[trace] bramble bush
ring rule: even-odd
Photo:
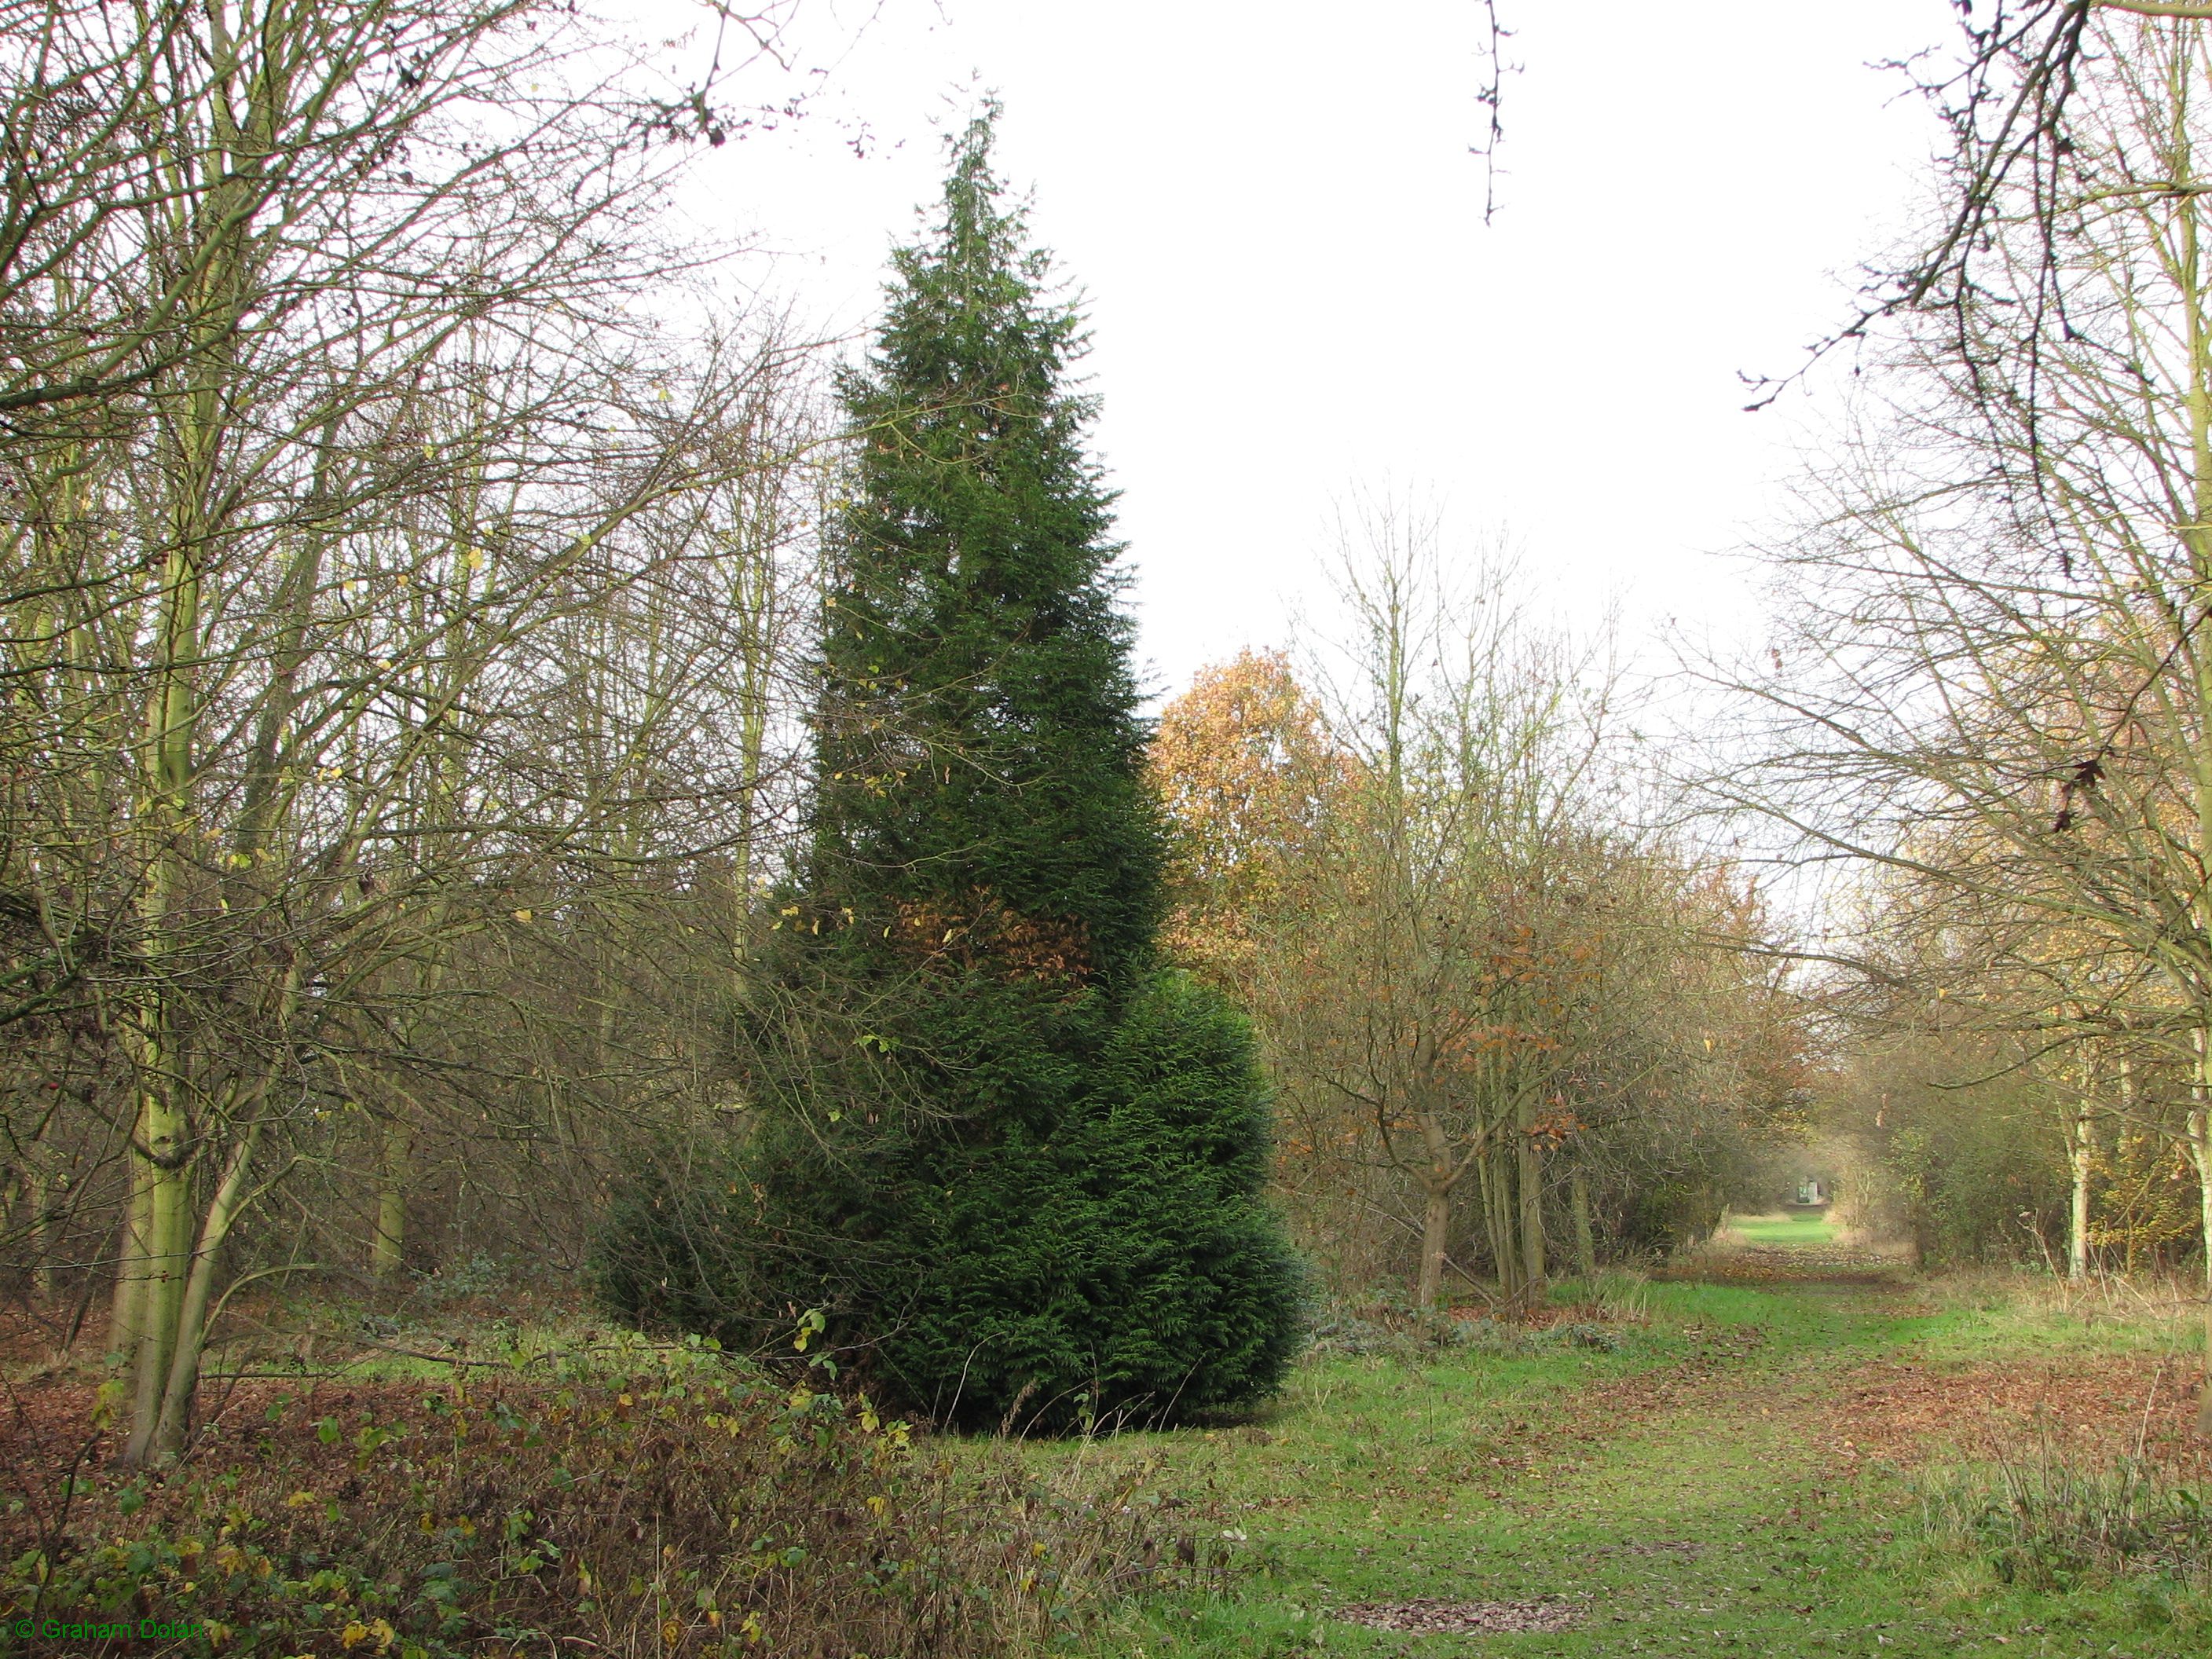
[[[1024,1653],[1078,1626],[1108,1597],[1154,1581],[1226,1571],[1225,1546],[1199,1542],[1206,1510],[1146,1487],[1152,1466],[1123,1462],[1085,1492],[1040,1484],[1001,1449],[969,1446],[949,1456],[859,1397],[731,1358],[703,1343],[635,1348],[620,1370],[556,1362],[543,1377],[501,1373],[442,1388],[381,1382],[304,1392],[266,1387],[213,1424],[189,1462],[160,1475],[82,1464],[63,1481],[20,1493],[0,1524],[0,1609],[7,1619],[95,1625],[150,1618],[201,1629],[156,1649],[133,1637],[71,1644],[71,1653],[324,1654],[428,1659],[562,1644],[635,1655],[991,1656]]]

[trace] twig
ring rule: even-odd
[[[2136,1460],[2140,1463],[2144,1455],[2154,1401],[2168,1362],[2161,1358],[2155,1370],[2147,1397],[2142,1422],[2139,1429],[2135,1454]]]
[[[29,1615],[31,1624],[36,1627],[48,1588],[54,1583],[60,1550],[64,1540],[67,1517],[74,1498],[76,1472],[94,1444],[102,1437],[103,1429],[96,1425],[90,1435],[81,1443],[63,1480],[51,1537],[41,1525],[41,1550],[47,1571],[40,1577]]]

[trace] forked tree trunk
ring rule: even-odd
[[[208,1316],[219,1255],[247,1197],[246,1183],[260,1132],[257,1123],[234,1150],[203,1222],[186,1273],[183,1274],[168,1368],[163,1381],[159,1408],[143,1455],[134,1454],[134,1462],[168,1462],[182,1451],[191,1427],[192,1409],[208,1334]]]

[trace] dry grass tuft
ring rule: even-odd
[[[1923,1476],[1916,1483],[1924,1531],[1936,1541],[1984,1554],[2000,1581],[2036,1589],[2070,1590],[2086,1577],[2154,1572],[2199,1589],[2212,1584],[2212,1516],[2200,1487],[2178,1480],[2171,1468],[2132,1455],[2095,1459],[2072,1455],[2047,1438],[2028,1455],[2001,1452],[1988,1460]]]

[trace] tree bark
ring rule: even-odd
[[[1541,1287],[1547,1277],[1547,1254],[1543,1212],[1541,1153],[1530,1130],[1534,1121],[1534,1101],[1524,1094],[1518,1106],[1516,1117],[1516,1156],[1522,1265],[1527,1287],[1532,1294]]]
[[[2071,1181],[2068,1253],[2069,1281],[2079,1285],[2086,1280],[2088,1268],[2090,1178],[2095,1148],[2090,1099],[2086,1093],[2080,1098],[2070,1127],[2069,1157]]]
[[[2181,530],[2198,593],[2212,586],[2212,335],[2207,329],[2207,291],[2200,237],[2201,198],[2192,191],[2176,201],[2172,212],[2179,223],[2180,250],[2179,284],[2183,288],[2188,383],[2186,403],[2191,434],[2191,522]],[[2199,868],[2212,848],[2212,654],[2200,647],[2190,653],[2193,684],[2196,855]],[[2209,1290],[2205,1307],[2205,1370],[2196,1425],[2199,1435],[2212,1438],[2212,1290]],[[2197,1118],[2212,1104],[2212,1035],[2200,1019],[2196,1031]],[[2191,902],[2200,930],[2212,921],[2201,882]],[[2208,1280],[2212,1282],[2212,1193],[2203,1197],[2207,1229]],[[2193,171],[2193,157],[2185,154],[2174,159],[2188,168],[2180,178]],[[2174,131],[2185,134],[2187,128],[2177,121]],[[2204,1182],[2204,1166],[2200,1164],[2200,1188]]]
[[[53,1293],[52,1252],[54,1217],[49,1182],[38,1160],[44,1148],[34,1145],[27,1154],[22,1178],[22,1193],[27,1219],[24,1240],[32,1262],[29,1287],[33,1301],[42,1307],[52,1301]]]
[[[191,1220],[191,1154],[185,1117],[158,1075],[141,1094],[141,1144],[132,1154],[143,1164],[148,1184],[136,1330],[133,1427],[124,1461],[141,1465],[152,1458],[169,1369],[175,1354],[188,1258]]]
[[[380,1283],[390,1279],[402,1266],[408,1214],[407,1206],[412,1173],[413,1126],[405,1119],[404,1108],[397,1108],[384,1127],[382,1166],[369,1264],[371,1276]]]
[[[2198,1179],[2202,1237],[2205,1257],[2205,1377],[2201,1389],[2195,1429],[2201,1437],[2212,1438],[2212,1034],[2200,1028],[2196,1034],[2197,1072],[2192,1107],[2187,1119],[2185,1144]]]
[[[1486,1208],[1495,1267],[1502,1293],[1509,1301],[1519,1297],[1523,1284],[1517,1239],[1516,1198],[1510,1160],[1502,1156],[1494,1146],[1486,1150],[1480,1160],[1484,1176]]]
[[[1596,1261],[1587,1176],[1577,1168],[1571,1176],[1571,1200],[1575,1232],[1577,1272],[1586,1280],[1595,1277]]]
[[[147,854],[151,876],[142,914],[145,974],[133,1054],[138,1102],[131,1148],[134,1200],[143,1182],[133,1345],[135,1406],[126,1462],[142,1464],[150,1457],[173,1349],[191,1234],[190,1192],[192,1149],[184,1103],[185,1062],[174,1005],[179,989],[170,978],[176,906],[185,876],[185,844],[192,830],[191,808],[195,741],[200,712],[194,681],[200,649],[200,526],[187,507],[176,513],[159,599],[158,669],[148,713]]]
[[[1417,1293],[1418,1305],[1431,1310],[1440,1304],[1443,1277],[1449,1247],[1451,1217],[1450,1188],[1433,1180],[1425,1182],[1421,1263]]]
[[[118,1231],[116,1272],[106,1347],[110,1364],[127,1373],[135,1364],[137,1343],[143,1327],[142,1308],[146,1253],[146,1218],[150,1191],[143,1161],[133,1151],[126,1153],[129,1182]]]
[[[147,1454],[147,1461],[167,1463],[181,1453],[191,1426],[192,1409],[208,1333],[207,1318],[217,1257],[246,1200],[246,1181],[260,1133],[258,1122],[236,1146],[204,1220],[179,1298],[172,1356]]]

